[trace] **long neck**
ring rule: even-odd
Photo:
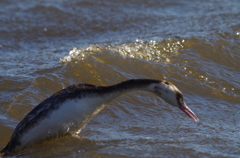
[[[97,93],[101,93],[105,96],[106,94],[109,98],[109,101],[115,98],[124,93],[135,90],[143,90],[147,91],[149,90],[148,88],[150,84],[162,82],[158,80],[146,79],[132,79],[114,85],[103,87],[98,87]]]
[[[141,90],[147,90],[147,88],[150,84],[154,83],[158,83],[162,81],[150,79],[132,79],[130,80],[124,81],[120,83],[110,86],[107,87],[113,91],[124,91]]]

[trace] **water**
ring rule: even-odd
[[[127,1],[93,1],[40,0],[36,1],[24,0],[20,2],[16,0],[0,0],[0,95],[0,149],[7,144],[14,129],[18,123],[32,108],[55,92],[71,84],[82,83],[88,83],[98,85],[109,85],[133,78],[144,78],[165,79],[174,83],[183,93],[187,104],[198,116],[201,122],[197,123],[190,119],[178,109],[170,106],[155,96],[146,92],[132,92],[124,95],[113,101],[102,111],[90,121],[77,138],[69,136],[45,142],[29,148],[15,156],[24,158],[33,157],[191,157],[239,157],[240,153],[240,125],[239,121],[240,117],[240,74],[239,70],[240,60],[240,0],[220,0],[198,1],[183,0],[175,1],[154,0],[150,1],[137,0]]]

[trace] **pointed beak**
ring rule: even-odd
[[[185,104],[181,104],[180,103],[179,108],[191,118],[195,121],[198,122],[199,121],[198,117],[194,114],[194,111],[193,113],[189,107],[188,109],[188,106],[184,103]]]

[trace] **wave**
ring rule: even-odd
[[[177,55],[178,51],[182,49],[184,45],[185,40],[180,38],[169,38],[164,40],[156,41],[152,40],[148,41],[145,41],[137,39],[135,43],[128,43],[115,46],[113,45],[106,45],[108,46],[101,45],[97,45],[97,44],[78,49],[79,48],[73,48],[69,53],[69,55],[64,57],[65,58],[60,59],[60,63],[62,63],[62,64],[78,60],[83,60],[87,57],[92,54],[98,53],[109,52],[116,55],[120,55],[123,57],[137,58],[159,62],[170,62],[170,61],[169,57],[173,55]]]

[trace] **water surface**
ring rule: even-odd
[[[185,100],[189,107],[198,115],[200,122],[196,123],[179,110],[169,105],[156,96],[146,92],[133,92],[123,95],[112,102],[102,111],[90,121],[77,138],[69,136],[35,145],[15,156],[20,157],[152,157],[239,157],[240,153],[240,120],[240,73],[239,69],[240,61],[240,0],[217,0],[201,1],[181,0],[177,1],[167,0],[154,0],[150,1],[138,0],[125,1],[95,0],[90,1],[74,0],[70,1],[62,0],[42,0],[36,1],[24,0],[20,2],[16,0],[0,0],[0,62],[0,148],[4,147],[9,140],[14,129],[20,120],[34,107],[57,91],[72,84],[87,83],[98,85],[109,85],[133,78],[142,78],[165,79],[175,84],[183,92]]]

